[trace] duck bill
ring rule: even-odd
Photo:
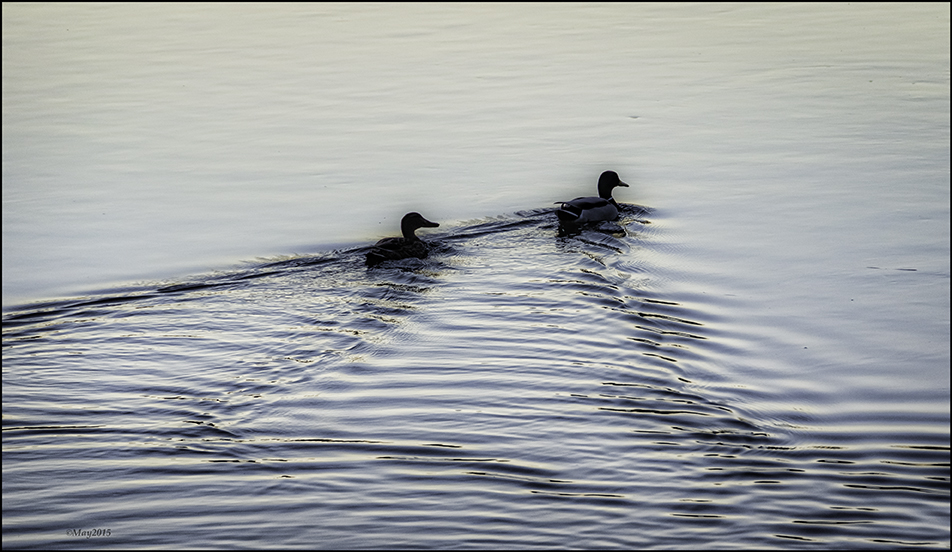
[[[623,187],[628,187],[630,186],[626,183],[619,180],[618,182],[618,186]]]
[[[426,219],[421,217],[422,227],[439,227],[439,223],[432,222]]]

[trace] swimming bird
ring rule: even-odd
[[[593,222],[613,220],[618,217],[619,210],[618,205],[612,197],[612,190],[616,187],[629,187],[627,183],[622,182],[615,171],[605,171],[600,176],[597,186],[599,197],[580,197],[566,202],[555,202],[561,206],[556,212],[559,222],[565,224],[579,224],[587,222]]]
[[[384,238],[377,242],[367,254],[366,260],[368,267],[387,260],[396,260],[411,257],[423,259],[428,255],[428,245],[415,235],[416,230],[423,227],[439,227],[438,223],[431,222],[415,211],[405,215],[401,221],[401,228],[403,237]]]

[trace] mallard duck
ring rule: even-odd
[[[622,182],[615,171],[605,171],[600,176],[597,186],[599,197],[580,197],[566,202],[555,202],[561,206],[556,212],[559,222],[565,224],[579,224],[589,222],[607,221],[617,219],[619,212],[617,203],[612,197],[612,190],[616,187],[629,187],[627,183]]]
[[[401,221],[401,228],[403,237],[394,237],[382,239],[375,244],[367,254],[366,261],[368,266],[375,265],[386,260],[396,260],[410,257],[425,258],[428,254],[428,246],[414,234],[416,230],[423,227],[439,227],[439,223],[430,222],[417,212],[412,212],[405,215]]]

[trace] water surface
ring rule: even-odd
[[[3,541],[8,548],[276,547],[291,548],[949,548],[949,4],[455,5],[5,5],[3,9],[4,162]],[[593,193],[597,175],[613,168],[633,187],[615,192],[624,209],[620,220],[560,236],[552,202]],[[414,209],[442,226],[420,232],[435,246],[430,258],[365,267],[365,246],[396,231],[401,215]]]
[[[431,235],[435,251],[428,260],[396,261],[368,270],[361,249],[270,262],[223,274],[77,300],[53,302],[5,317],[5,411],[5,541],[18,547],[76,546],[71,527],[111,529],[96,546],[457,547],[848,547],[945,546],[948,535],[948,415],[941,392],[913,400],[901,391],[856,398],[788,375],[832,360],[733,315],[742,310],[724,291],[672,276],[663,262],[673,249],[650,210],[628,206],[619,222],[559,238],[553,213],[540,210],[487,219]]]

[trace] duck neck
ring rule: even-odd
[[[401,228],[404,239],[409,242],[417,241],[420,239],[415,235],[416,227],[406,224],[402,224]]]

